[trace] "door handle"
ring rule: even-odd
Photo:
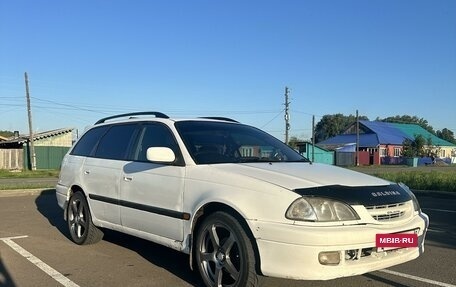
[[[124,181],[128,182],[132,181],[132,178],[130,177],[125,177],[124,175]]]
[[[87,170],[85,171],[84,172],[85,175],[89,175],[90,173],[91,172]]]

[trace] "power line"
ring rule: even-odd
[[[262,129],[269,124],[279,116],[286,110],[284,109],[281,111],[276,115],[269,121],[260,128]]]

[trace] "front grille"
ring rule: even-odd
[[[366,206],[366,208],[371,216],[376,220],[379,221],[392,221],[401,219],[404,215],[406,215],[410,208],[409,204],[403,203],[398,203],[396,204],[382,205],[370,206]]]

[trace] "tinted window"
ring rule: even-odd
[[[189,152],[197,164],[227,163],[244,162],[257,162],[261,161],[270,162],[284,162],[309,161],[284,143],[272,136],[256,128],[245,125],[221,122],[195,121],[182,121],[175,124],[175,125]]]
[[[121,160],[125,160],[127,155],[129,146],[133,139],[134,134],[137,126],[136,124],[130,124],[126,125],[118,125],[112,126],[102,138],[99,143],[95,154],[96,157],[103,158]]]
[[[161,124],[144,124],[139,135],[138,145],[135,152],[134,159],[141,161],[147,161],[147,149],[150,147],[167,147],[172,149],[176,155],[176,158],[180,154],[179,151],[178,146],[170,130],[165,126]]]
[[[101,138],[108,128],[107,126],[103,126],[98,128],[94,128],[86,132],[76,144],[71,153],[72,155],[89,156],[93,155],[94,152],[96,148],[96,146],[100,138]]]

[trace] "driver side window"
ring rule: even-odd
[[[134,160],[139,161],[147,162],[147,149],[150,147],[167,147],[173,150],[178,158],[179,151],[178,146],[170,130],[165,126],[161,124],[144,124],[141,129],[138,142],[134,156]]]

